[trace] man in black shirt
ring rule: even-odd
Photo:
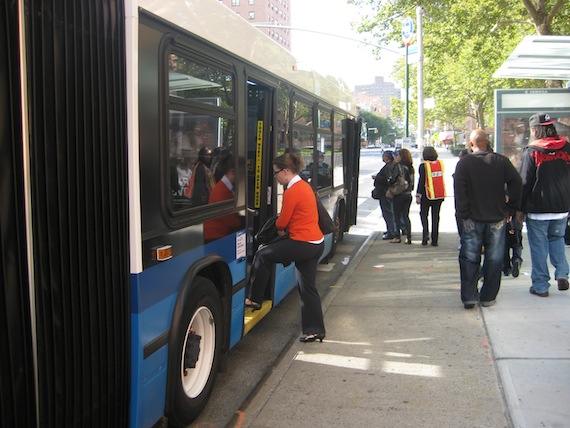
[[[454,176],[454,185],[457,215],[462,224],[463,229],[459,259],[461,282],[461,298],[465,308],[471,310],[479,300],[482,306],[490,306],[494,304],[500,285],[505,245],[505,220],[514,214],[519,207],[522,189],[521,177],[507,157],[489,151],[489,139],[483,130],[477,129],[471,133],[469,143],[473,152],[460,160],[457,165]],[[480,292],[477,286],[480,267],[482,245],[485,245],[484,280]]]

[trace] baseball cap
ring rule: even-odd
[[[529,126],[531,127],[542,126],[550,125],[556,122],[556,118],[551,118],[549,114],[545,113],[534,113],[529,119]]]

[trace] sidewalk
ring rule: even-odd
[[[303,344],[295,342],[241,413],[236,426],[269,427],[353,427],[557,427],[570,426],[570,333],[568,327],[570,319],[570,294],[552,287],[550,298],[539,298],[528,293],[530,263],[527,251],[520,278],[505,278],[495,307],[465,311],[459,298],[456,234],[441,234],[439,248],[387,243],[374,237],[366,244],[325,300],[327,336],[324,343]]]

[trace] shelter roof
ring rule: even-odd
[[[523,39],[497,71],[494,73],[493,77],[498,78],[518,78],[552,80],[570,80],[570,36],[528,36]]]

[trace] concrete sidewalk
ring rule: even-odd
[[[410,427],[570,427],[570,335],[568,327],[570,295],[553,287],[549,298],[539,298],[528,293],[530,264],[527,253],[520,278],[505,278],[495,307],[465,311],[459,299],[459,284],[456,234],[441,234],[439,247],[422,247],[417,241],[411,246],[389,243],[372,237],[325,299],[327,336],[323,343],[302,344],[295,342],[238,417],[238,426],[267,427],[327,427],[331,426]]]

